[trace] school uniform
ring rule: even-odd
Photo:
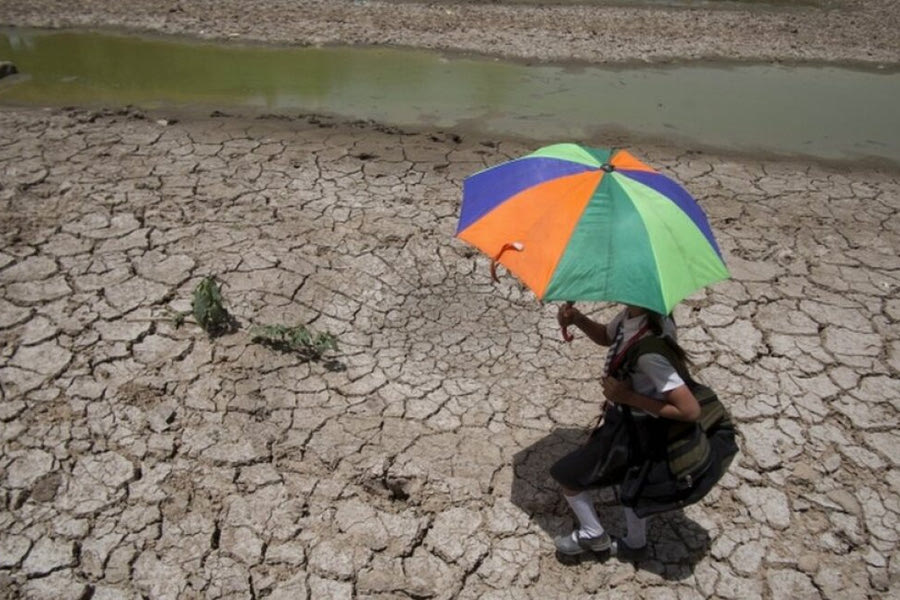
[[[605,431],[595,430],[585,444],[558,460],[550,469],[552,477],[563,486],[572,490],[583,490],[623,484],[622,504],[633,509],[638,518],[689,505],[705,496],[726,470],[737,450],[732,425],[709,432],[710,463],[704,473],[688,483],[674,481],[666,460],[666,444],[668,427],[674,422],[631,407],[609,404],[604,422]],[[613,341],[605,368],[614,376],[630,377],[631,387],[636,393],[664,403],[665,394],[681,386],[695,384],[683,364],[675,365],[672,361],[681,362],[664,345],[657,344],[663,352],[639,352],[636,360],[628,364],[622,358],[643,339],[654,336],[647,325],[647,315],[628,317],[627,310],[623,310],[607,326],[607,333]],[[675,325],[669,317],[661,320],[662,336],[675,339]],[[626,428],[622,421],[627,419],[627,434],[608,434],[617,427]],[[636,469],[645,466],[640,485],[635,485]]]

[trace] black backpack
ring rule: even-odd
[[[728,411],[711,388],[695,381],[676,351],[666,337],[650,336],[641,340],[628,349],[620,373],[632,373],[640,356],[653,353],[662,355],[670,362],[697,399],[701,408],[701,415],[697,422],[685,422],[666,419],[644,418],[642,427],[637,425],[629,410],[625,411],[633,432],[632,443],[637,445],[636,453],[644,458],[628,470],[620,490],[622,503],[632,508],[641,517],[689,505],[703,498],[726,472],[738,450],[735,427]]]

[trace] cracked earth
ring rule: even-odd
[[[569,529],[572,517],[546,471],[551,462],[579,441],[597,410],[602,354],[582,336],[569,346],[558,340],[554,306],[541,306],[509,276],[493,285],[484,259],[454,238],[462,178],[474,171],[528,151],[524,145],[431,132],[414,133],[323,119],[163,118],[134,111],[7,109],[0,112],[2,248],[0,252],[0,439],[0,597],[55,598],[583,598],[609,595],[652,598],[886,598],[900,577],[900,459],[898,433],[900,350],[900,174],[713,156],[648,147],[635,150],[689,188],[707,211],[734,277],[680,304],[675,314],[702,378],[720,391],[739,424],[741,453],[721,485],[699,505],[650,521],[650,558],[636,566],[598,559],[563,565],[553,555],[551,535]],[[337,335],[341,350],[327,361],[311,362],[251,342],[247,327],[266,323],[305,324]],[[213,339],[191,322],[176,328],[169,311],[188,310],[193,286],[212,273],[241,329]],[[612,492],[597,494],[601,516],[614,533],[625,526]],[[607,319],[611,306],[584,307]]]
[[[563,564],[553,554],[552,536],[570,529],[573,519],[546,469],[583,439],[598,409],[603,354],[583,336],[562,344],[552,305],[542,306],[509,275],[492,284],[486,259],[454,239],[462,181],[470,173],[532,150],[520,142],[336,121],[322,117],[278,118],[4,107],[0,115],[0,599],[495,599],[616,598],[765,600],[890,598],[900,589],[900,171],[707,154],[646,144],[633,151],[686,185],[706,210],[734,277],[692,297],[675,309],[681,337],[702,379],[717,389],[740,427],[740,453],[722,483],[699,504],[649,521],[650,557],[635,566],[598,558]],[[898,13],[889,0],[871,0],[777,10],[466,6],[302,1],[263,5],[243,0],[171,4],[100,0],[1,2],[7,24],[87,25],[307,44],[378,41],[543,59],[607,62],[704,58],[815,60],[897,64]],[[300,323],[337,335],[340,350],[314,362],[252,342],[251,325]],[[190,321],[176,328],[172,314],[190,309],[192,290],[207,275],[216,275],[239,329],[213,339]],[[623,533],[625,520],[611,491],[596,495],[600,517],[613,533]],[[613,306],[582,306],[600,320],[613,316]]]

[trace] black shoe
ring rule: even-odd
[[[610,555],[623,562],[638,562],[646,558],[648,553],[648,546],[646,543],[644,546],[633,548],[626,544],[622,538],[613,537],[611,541],[610,550]]]

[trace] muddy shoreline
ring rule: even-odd
[[[873,130],[871,114],[867,128],[864,120],[847,133],[848,138],[832,135],[830,131],[818,129],[795,132],[794,137],[777,137],[757,138],[755,144],[741,139],[745,132],[735,129],[734,120],[745,119],[756,108],[752,103],[746,106],[741,105],[742,97],[735,96],[732,90],[733,103],[723,104],[731,113],[727,120],[713,125],[698,117],[700,113],[662,116],[663,120],[685,125],[681,128],[668,125],[662,130],[657,122],[657,130],[638,132],[607,124],[595,127],[585,126],[578,129],[578,124],[591,122],[595,116],[588,102],[575,122],[570,114],[568,123],[572,123],[568,137],[591,145],[644,146],[670,146],[704,154],[766,160],[786,159],[793,161],[804,161],[853,169],[872,167],[896,171],[900,166],[897,157],[887,153],[887,140],[879,148],[877,141],[884,130],[884,119],[891,120],[892,114],[884,114]],[[423,123],[415,123],[415,119],[394,111],[368,111],[364,106],[358,110],[347,110],[340,96],[333,98],[334,102],[327,102],[315,107],[304,107],[302,102],[292,107],[287,104],[268,106],[249,106],[239,100],[235,102],[229,97],[210,98],[199,94],[195,100],[187,100],[189,92],[180,97],[184,86],[175,86],[179,91],[178,96],[170,92],[161,93],[157,100],[126,94],[120,98],[115,92],[105,94],[103,99],[86,97],[76,100],[69,88],[64,85],[53,94],[45,95],[46,100],[38,100],[26,95],[17,97],[11,87],[8,95],[0,95],[0,103],[9,108],[38,106],[45,102],[50,106],[80,106],[89,110],[99,110],[105,107],[123,107],[132,103],[140,105],[143,110],[151,110],[165,118],[180,118],[203,117],[213,112],[227,115],[232,118],[248,120],[270,116],[288,119],[324,115],[345,125],[363,121],[373,124],[382,121],[384,125],[416,132],[448,130],[464,136],[482,136],[490,127],[476,116],[465,115],[459,118],[459,107],[452,106],[447,109],[440,124],[423,117]],[[91,54],[99,52],[98,40],[128,40],[128,44],[173,43],[183,42],[194,48],[205,50],[215,48],[230,53],[229,45],[245,46],[241,52],[255,52],[261,47],[293,48],[257,40],[224,41],[218,40],[199,41],[187,34],[168,34],[157,32],[131,33],[132,37],[122,28],[99,26],[67,30],[74,36],[99,36],[88,49]],[[495,140],[504,139],[539,145],[556,141],[559,135],[552,133],[553,127],[540,109],[529,105],[517,108],[535,116],[530,132],[521,132],[517,123],[497,126],[489,135]],[[681,66],[650,65],[632,62],[601,66],[597,75],[622,73],[619,77],[627,77],[632,73],[661,73]],[[414,60],[425,55],[435,62],[446,63],[448,59],[467,56],[476,59],[472,53],[455,50],[442,52],[415,52],[410,55]],[[866,63],[862,70],[873,73],[872,84],[878,90],[883,81],[896,82],[892,70]],[[694,63],[685,71],[687,77],[695,69],[715,68],[726,74],[727,68],[746,63],[717,60]],[[853,70],[839,70],[827,63],[822,63],[831,73],[827,90],[841,89],[842,78],[856,76]],[[585,64],[568,61],[561,65],[556,64],[551,68],[558,72],[560,66],[577,78]],[[240,70],[240,64],[226,59],[220,63],[219,80],[227,80],[229,70]],[[281,94],[289,94],[287,81],[294,81],[293,76],[281,75],[281,79],[270,74],[268,80],[271,85],[285,86]],[[667,89],[665,93],[674,97],[660,95],[660,101],[679,106],[678,89]],[[704,139],[702,135],[688,133],[694,121],[698,124],[705,123],[708,138]],[[766,87],[762,81],[750,85],[734,80],[732,85],[743,86],[749,93]],[[21,35],[28,36],[32,35],[41,36],[55,30],[22,28]],[[164,81],[166,76],[151,67],[147,74],[151,81]],[[805,73],[813,73],[820,79],[819,71],[807,64],[797,63]],[[170,56],[163,58],[158,55],[150,61],[178,63],[180,59]],[[766,97],[773,98],[781,87],[773,83],[773,88],[767,90]],[[605,90],[610,102],[615,104],[615,90]],[[255,80],[261,80],[262,74],[268,72],[256,66]],[[495,63],[479,55],[480,64],[489,65],[493,68]],[[536,64],[533,60],[518,58],[509,60],[513,62]],[[680,79],[672,78],[669,85],[685,87]],[[786,65],[784,61],[778,67],[764,67],[782,72]],[[813,102],[817,96],[807,91],[807,101]],[[297,53],[292,50],[283,50],[284,56],[293,56]],[[796,94],[788,97],[788,103],[797,102]],[[856,99],[861,102],[867,97],[863,91]],[[857,139],[856,145],[851,147],[846,139]],[[819,146],[809,140],[818,134]],[[807,139],[804,144],[793,143],[793,140]],[[766,117],[777,118],[780,113],[770,113]],[[15,40],[20,36],[13,31],[9,33]],[[601,87],[593,84],[590,89],[597,91]],[[534,72],[542,72],[543,67],[535,67]],[[150,89],[161,90],[163,83]],[[629,115],[642,119],[644,114]],[[347,55],[357,55],[352,48]],[[191,82],[185,81],[186,87],[191,88]],[[415,104],[410,110],[416,110],[419,104]],[[106,49],[113,54],[119,50]],[[691,102],[695,101],[695,96],[689,96]],[[842,123],[843,119],[837,119],[833,122]],[[514,70],[519,67],[502,67]],[[187,106],[192,102],[196,102],[195,106]],[[646,115],[652,121],[654,115]],[[572,108],[581,110],[580,105]],[[13,44],[13,58],[16,51]],[[398,66],[391,62],[393,69]],[[694,87],[693,94],[699,93]],[[801,76],[799,71],[794,78]],[[865,130],[870,132],[866,138]]]
[[[2,0],[0,4],[3,25],[42,27],[106,27],[124,30],[185,35],[206,39],[223,39],[306,45],[342,44],[359,45],[377,44],[459,51],[526,60],[604,64],[643,62],[654,63],[695,60],[821,62],[892,67],[900,63],[900,14],[892,0],[863,0],[839,2],[823,7],[731,3],[721,6],[664,6],[522,5],[343,1],[329,2],[322,0],[259,2],[244,0],[148,3],[137,0],[84,0],[73,2],[42,0],[26,3]]]

